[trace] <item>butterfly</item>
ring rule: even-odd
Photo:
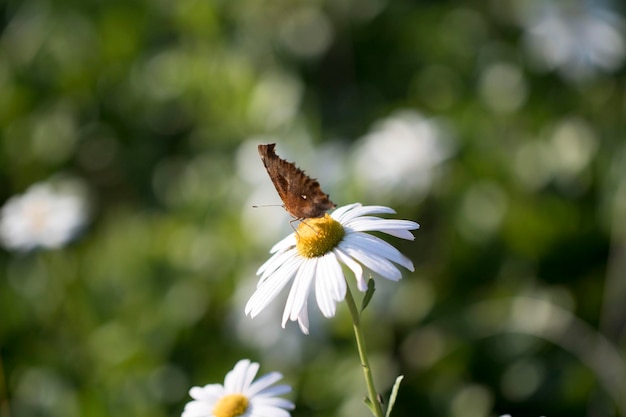
[[[287,212],[297,220],[321,217],[330,209],[337,207],[322,190],[318,181],[309,177],[302,170],[295,166],[295,164],[282,159],[275,154],[275,144],[269,144],[265,145],[261,144],[258,149],[261,159],[280,197]]]

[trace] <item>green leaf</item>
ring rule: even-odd
[[[375,282],[371,277],[368,281],[368,287],[363,299],[361,307],[361,313],[363,312],[371,300],[374,294],[375,290]]]
[[[390,417],[391,413],[392,410],[396,400],[397,395],[401,382],[403,379],[403,375],[401,375],[397,377],[392,389],[391,395],[389,401],[389,405],[386,412],[386,416],[384,417]]]

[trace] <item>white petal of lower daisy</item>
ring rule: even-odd
[[[315,273],[317,258],[304,258],[297,272],[289,294],[287,300],[283,316],[282,326],[284,327],[288,319],[289,320],[297,320],[305,305]]]
[[[270,406],[266,406],[262,404],[258,405],[254,404],[250,404],[250,405],[244,416],[255,417],[289,417],[290,413],[287,411],[276,407]]]
[[[391,262],[386,259],[371,253],[353,245],[344,245],[342,241],[339,245],[347,254],[374,272],[390,280],[396,281],[402,278],[400,270],[394,266]]]
[[[296,406],[290,401],[282,398],[272,397],[255,397],[253,400],[254,404],[268,406],[278,407],[288,409],[292,409]]]
[[[189,392],[190,396],[196,400],[203,401],[215,401],[215,402],[225,394],[223,386],[219,384],[210,384],[203,387],[192,387]]]
[[[255,397],[262,398],[271,398],[275,396],[282,395],[291,392],[292,388],[288,385],[278,385],[274,387],[269,387],[255,394]],[[276,398],[279,399],[281,398]]]
[[[272,387],[270,386],[284,377],[278,372],[271,372],[261,377],[249,385],[249,386],[245,393],[249,396],[262,395],[279,395],[283,393],[290,392],[291,388],[286,385]],[[284,389],[281,387],[285,387],[289,390],[282,392],[274,392],[274,390]]]
[[[345,245],[353,245],[358,247],[365,251],[385,258],[402,266],[411,271],[414,271],[414,267],[412,261],[389,243],[375,236],[364,233],[357,232],[348,234],[344,237]]]
[[[248,380],[253,380],[259,368],[259,363],[252,363],[247,359],[245,360],[240,360],[230,372],[226,375],[224,383],[224,389],[229,393],[244,393],[248,385],[246,385]]]
[[[271,275],[271,279],[268,279],[258,286],[256,290],[248,301],[245,307],[245,314],[249,315],[253,318],[261,312],[268,304],[272,302],[285,286],[292,278],[300,266],[300,262],[296,262],[294,261],[284,265]]]
[[[262,404],[269,405],[276,407],[291,408],[295,408],[294,404],[290,401],[283,398],[275,397],[261,397],[255,396],[254,399],[258,404]]]
[[[333,251],[337,256],[341,262],[342,262],[350,268],[354,274],[357,282],[357,286],[360,291],[366,291],[367,287],[367,284],[363,278],[363,269],[359,263],[355,261],[352,257],[338,247],[334,247]]]
[[[331,252],[324,255],[318,262],[315,283],[315,289],[317,304],[324,316],[328,318],[335,316],[336,307],[336,303],[345,297],[346,288],[345,279],[338,261],[335,254]]]
[[[198,401],[191,401],[186,404],[183,412],[181,417],[202,417],[211,416],[215,405],[215,403],[210,404],[210,403]]]
[[[260,366],[258,363],[248,363],[246,370],[245,368],[245,373],[240,376],[240,387],[238,392],[244,393],[248,391],[250,386],[254,380],[256,376]]]

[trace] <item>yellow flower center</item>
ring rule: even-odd
[[[326,213],[325,216],[320,218],[309,218],[304,220],[299,224],[296,235],[296,246],[299,253],[302,257],[313,258],[322,256],[337,246],[344,236],[344,230],[343,226]]]
[[[217,403],[213,410],[213,416],[218,417],[236,417],[244,414],[248,407],[249,402],[247,397],[241,394],[230,394],[221,398]]]

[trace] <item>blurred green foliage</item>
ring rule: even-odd
[[[4,2],[0,8],[0,197],[4,201],[49,178],[67,177],[81,182],[89,195],[91,221],[77,239],[62,249],[0,253],[1,416],[180,416],[191,386],[220,382],[239,358],[261,361],[261,373],[278,369],[295,388],[296,416],[351,416],[368,414],[360,399],[365,393],[347,314],[342,305],[333,321],[312,310],[312,335],[301,335],[294,324],[280,330],[281,301],[253,321],[243,315],[243,306],[255,286],[255,274],[273,243],[290,231],[288,215],[279,209],[250,207],[280,202],[256,154],[257,143],[278,142],[278,153],[318,177],[335,202],[391,205],[402,217],[420,222],[415,242],[392,242],[415,261],[416,270],[399,283],[381,282],[364,317],[379,390],[387,393],[397,374],[405,374],[394,416],[601,416],[624,415],[625,369],[626,168],[623,10],[609,3],[584,6],[564,1],[575,18],[611,16],[612,26],[595,26],[589,31],[601,44],[574,43],[583,58],[567,56],[565,37],[545,38],[546,47],[558,46],[541,60],[541,48],[532,42],[541,25],[532,23],[548,8],[564,7],[558,2],[513,0],[488,2],[383,0],[297,1],[288,0],[95,2],[28,0]]]

